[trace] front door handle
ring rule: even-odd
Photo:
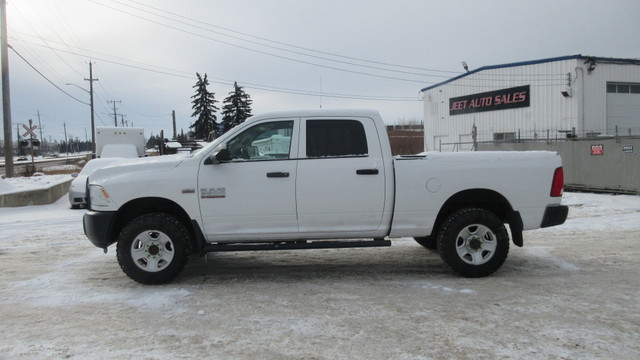
[[[379,174],[379,170],[377,169],[360,169],[356,171],[357,176],[358,175],[375,175]]]
[[[270,172],[266,174],[268,178],[284,178],[289,177],[289,172]]]

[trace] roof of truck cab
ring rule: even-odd
[[[289,110],[269,112],[263,113],[250,117],[247,121],[251,122],[266,118],[307,117],[357,117],[355,116],[373,117],[380,116],[378,110],[368,109],[300,109],[298,110]]]

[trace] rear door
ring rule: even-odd
[[[379,230],[385,204],[385,182],[384,167],[380,145],[373,120],[368,118],[303,118],[301,124],[300,149],[300,157],[296,182],[296,198],[299,230],[308,237],[330,237],[334,234],[346,234],[357,236],[378,236],[374,234]]]

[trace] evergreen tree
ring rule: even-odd
[[[209,84],[206,73],[202,78],[199,73],[196,73],[198,79],[196,84],[192,87],[196,89],[196,93],[192,97],[192,108],[194,111],[191,117],[195,117],[198,119],[189,127],[194,130],[195,137],[201,139],[208,139],[212,133],[217,127],[217,117],[215,114],[219,109],[214,105],[218,102],[215,99],[214,93],[207,90]]]
[[[177,141],[180,142],[184,142],[188,141],[188,137],[184,134],[184,130],[182,128],[180,134],[177,135]]]
[[[158,148],[162,145],[164,141],[161,137],[160,134],[154,135],[153,136],[153,132],[151,132],[151,134],[147,142],[146,147],[148,149],[153,149]]]
[[[153,149],[155,144],[155,139],[152,131],[150,135],[150,136],[147,142],[146,143],[145,148],[148,149]]]
[[[249,117],[252,116],[251,111],[251,107],[252,101],[247,93],[245,93],[244,89],[235,82],[234,83],[234,90],[230,92],[228,97],[224,99],[222,115],[223,133],[243,122]]]

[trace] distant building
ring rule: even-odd
[[[519,139],[570,137],[586,137],[602,135],[640,135],[640,59],[621,59],[573,55],[569,56],[482,67],[440,83],[422,89],[424,105],[424,137],[425,149],[429,151],[471,150],[475,135],[477,141],[495,141]]]
[[[420,123],[409,123],[411,124],[393,125],[387,125],[387,133],[389,138],[392,154],[393,155],[408,155],[417,154],[424,151],[424,126]]]

